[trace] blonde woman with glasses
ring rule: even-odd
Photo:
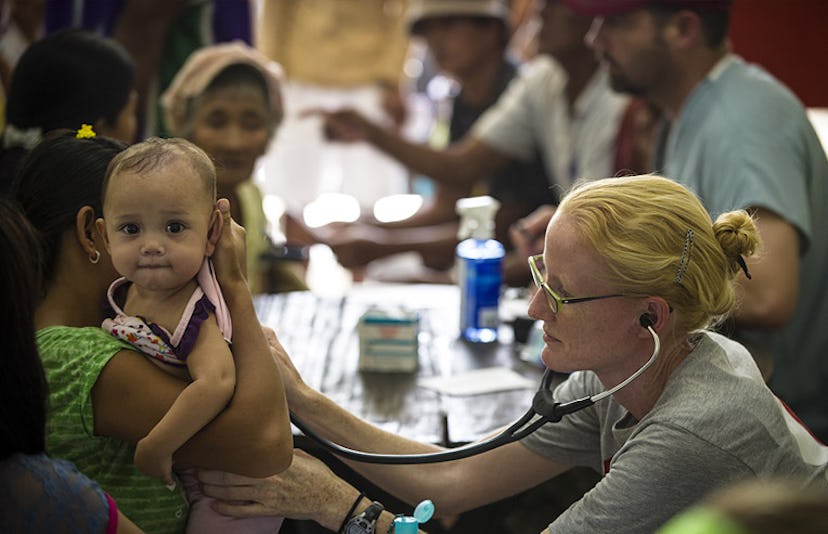
[[[760,247],[754,222],[744,210],[726,213],[713,222],[699,200],[686,187],[656,175],[600,180],[578,186],[563,199],[546,229],[544,252],[529,261],[538,288],[529,305],[529,315],[543,322],[543,361],[548,368],[571,374],[553,392],[556,401],[566,403],[585,398],[602,398],[556,423],[548,423],[521,440],[461,460],[408,467],[349,463],[378,486],[412,504],[431,498],[438,513],[450,516],[516,494],[580,465],[590,467],[603,475],[594,488],[557,517],[550,517],[546,533],[652,533],[671,517],[715,489],[738,480],[779,476],[794,477],[807,483],[826,485],[826,450],[768,389],[750,353],[741,345],[709,329],[734,309],[734,279]],[[265,481],[204,474],[205,491],[226,500],[223,511],[238,514],[266,511],[315,520],[329,528],[366,510],[371,502],[316,460],[297,454],[290,469]],[[273,347],[284,365],[288,400],[293,413],[324,436],[352,448],[390,454],[432,452],[440,449],[387,433],[351,415],[302,382],[283,350]],[[378,518],[378,533],[388,527],[391,515],[386,512]]]

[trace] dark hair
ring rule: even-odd
[[[17,200],[39,235],[43,248],[43,280],[46,289],[51,281],[60,253],[61,238],[66,230],[75,227],[77,211],[84,206],[91,206],[97,216],[101,216],[101,189],[108,163],[127,146],[122,143],[105,137],[78,139],[74,131],[59,130],[49,135],[26,156],[13,182],[11,193]]]
[[[695,12],[700,18],[707,45],[712,48],[717,48],[725,42],[729,31],[730,17],[730,9],[705,9],[704,7],[682,6],[673,6],[667,5],[655,4],[647,7],[650,12],[659,22],[663,22],[677,12],[683,10],[689,10]]]
[[[10,199],[0,198],[0,300],[0,320],[5,329],[3,347],[0,353],[0,461],[17,452],[33,454],[45,451],[45,430],[48,389],[36,345],[34,331],[34,310],[38,301],[39,271],[38,246],[35,232],[25,217]]]
[[[20,130],[37,129],[44,133],[60,128],[79,129],[82,123],[93,124],[101,118],[114,128],[119,114],[126,105],[134,86],[134,64],[128,53],[115,41],[86,30],[66,29],[51,34],[35,42],[21,55],[13,73],[6,103],[6,123]],[[10,180],[26,150],[20,147],[11,147],[3,153],[0,163],[0,182]]]
[[[251,65],[244,63],[235,63],[228,66],[220,71],[210,82],[205,89],[203,93],[208,93],[214,91],[230,87],[231,88],[241,85],[253,85],[258,87],[261,91],[269,107],[273,105],[269,100],[269,96],[267,83],[264,77],[260,71]]]
[[[128,53],[117,42],[85,30],[67,29],[49,35],[34,43],[23,53],[15,67],[6,105],[6,121],[20,128],[40,127],[44,133],[59,128],[78,129],[83,122],[91,124],[102,118],[115,127],[118,115],[127,103],[134,86],[134,64]]]

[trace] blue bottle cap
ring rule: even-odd
[[[394,519],[394,534],[417,534],[419,522],[416,518],[409,516],[399,516]]]
[[[427,499],[420,502],[416,507],[413,513],[414,518],[420,523],[425,523],[430,520],[434,513],[435,508],[433,502]]]

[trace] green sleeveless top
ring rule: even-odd
[[[37,331],[37,341],[50,389],[50,407],[47,423],[47,451],[52,456],[66,459],[74,463],[81,472],[98,483],[116,502],[120,510],[147,533],[184,533],[188,512],[188,506],[180,484],[171,492],[159,480],[143,475],[133,465],[135,445],[116,439],[94,434],[91,390],[104,366],[120,350],[131,349],[130,345],[116,339],[99,327],[77,328],[54,326]],[[144,357],[136,352],[136,357]]]

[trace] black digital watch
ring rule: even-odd
[[[342,534],[374,534],[376,530],[376,524],[377,520],[384,508],[381,503],[374,501],[361,513],[351,519],[347,522],[342,530]]]

